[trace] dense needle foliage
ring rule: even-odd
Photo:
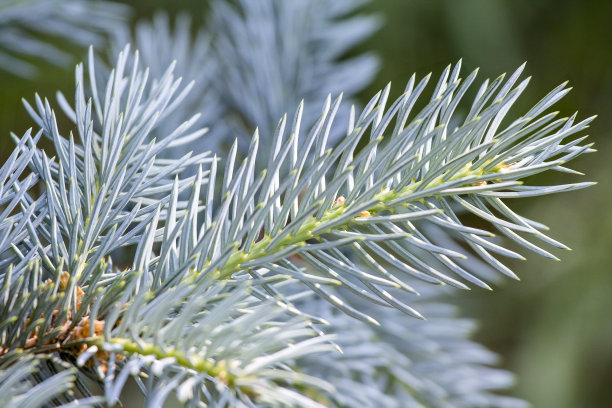
[[[76,65],[74,98],[58,93],[56,104],[37,96],[25,105],[35,127],[14,138],[16,149],[0,169],[0,402],[8,407],[79,406],[115,406],[129,377],[141,387],[148,407],[162,406],[171,392],[185,406],[306,406],[522,407],[525,402],[495,394],[512,383],[511,374],[491,368],[496,356],[468,340],[472,322],[455,318],[453,309],[435,298],[475,287],[488,289],[495,272],[518,278],[499,258],[524,259],[506,243],[555,259],[545,247],[566,247],[545,234],[546,227],[511,210],[508,200],[580,189],[592,183],[530,185],[527,177],[544,172],[574,173],[565,163],[592,150],[582,134],[592,119],[560,118],[549,109],[569,91],[563,83],[523,113],[510,109],[530,81],[521,77],[523,69],[477,86],[477,71],[462,75],[460,63],[449,67],[437,79],[410,77],[399,99],[389,101],[390,85],[374,96],[363,109],[349,101],[371,79],[377,61],[369,55],[342,60],[344,53],[376,28],[376,19],[354,15],[355,1],[244,2],[215,2],[208,25],[191,38],[187,17],[180,17],[172,29],[168,17],[160,13],[152,24],[141,23],[132,35],[126,28],[110,38],[121,51],[109,69],[90,48],[86,64]],[[57,1],[67,7],[93,7],[92,14],[112,4],[103,2]],[[41,137],[49,140],[54,148],[40,148]]]

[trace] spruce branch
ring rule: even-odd
[[[5,358],[0,366],[0,404],[7,408],[42,408],[48,406],[49,401],[54,401],[62,404],[62,407],[95,407],[103,401],[98,397],[81,398],[77,403],[71,403],[71,397],[67,394],[74,385],[76,378],[75,369],[62,371],[58,373],[51,372],[44,368],[44,358],[39,358],[28,356],[17,359],[13,365],[10,358]],[[37,384],[31,383],[31,377],[34,373],[45,380]]]
[[[553,245],[560,246],[541,231],[544,227],[513,212],[501,199],[547,194],[584,188],[592,184],[588,182],[554,186],[525,186],[524,178],[549,170],[568,171],[563,165],[580,154],[592,151],[590,145],[579,145],[585,137],[570,138],[586,128],[593,117],[574,124],[576,116],[555,120],[556,113],[543,113],[568,91],[563,85],[552,91],[524,115],[500,127],[508,111],[527,85],[528,79],[516,84],[523,67],[519,68],[506,82],[503,77],[481,87],[469,113],[459,126],[450,128],[453,113],[476,76],[475,71],[463,81],[459,77],[460,64],[445,71],[426,106],[412,117],[411,110],[427,84],[429,77],[417,83],[413,76],[401,97],[385,110],[389,87],[374,97],[358,118],[349,123],[347,135],[333,149],[325,147],[341,99],[328,100],[318,121],[302,141],[300,133],[301,107],[297,112],[291,129],[287,131],[286,117],[279,122],[266,169],[255,175],[255,165],[260,138],[256,131],[246,158],[240,166],[235,166],[237,151],[235,143],[227,160],[220,198],[214,210],[214,183],[209,184],[205,221],[190,264],[199,276],[225,279],[254,271],[260,274],[289,272],[298,277],[304,266],[372,301],[390,305],[416,316],[421,315],[380,287],[401,288],[411,291],[404,276],[409,275],[432,283],[452,285],[464,289],[469,287],[448,272],[487,289],[486,283],[453,261],[466,259],[466,254],[433,244],[421,230],[420,224],[431,222],[458,236],[483,260],[504,274],[516,277],[495,255],[523,259],[521,255],[503,247],[490,240],[494,233],[464,225],[458,213],[459,209],[475,214],[526,248],[542,254],[547,253],[522,235],[527,235]],[[352,315],[374,322],[327,292],[324,287],[305,278],[305,282],[311,289]],[[342,251],[347,248],[366,260],[367,272]],[[384,264],[390,263],[396,268],[393,273]],[[360,142],[366,142],[361,150],[356,149]],[[216,161],[210,172],[216,175]]]
[[[177,73],[187,81],[194,81],[194,88],[183,105],[183,114],[201,113],[199,122],[211,129],[206,138],[192,143],[220,153],[227,151],[233,138],[237,138],[241,150],[246,151],[254,127],[259,127],[265,143],[270,143],[276,121],[285,112],[294,110],[302,99],[306,101],[303,122],[305,127],[313,124],[319,113],[319,103],[330,93],[343,93],[347,102],[338,113],[340,120],[347,121],[353,96],[370,83],[378,67],[378,59],[370,52],[347,58],[346,54],[375,31],[380,22],[377,16],[358,14],[359,9],[366,1],[340,0],[310,0],[290,3],[274,0],[252,1],[212,1],[210,14],[205,25],[192,36],[190,32],[191,22],[188,16],[180,15],[173,21],[163,12],[157,13],[152,22],[139,22],[132,35],[129,30],[122,30],[123,36],[117,36],[111,58],[129,42],[140,50],[142,60],[155,76],[160,75],[173,60],[177,62]],[[183,118],[171,116],[161,126],[172,127]],[[330,136],[335,140],[342,135],[339,129]]]
[[[70,54],[58,44],[58,40],[82,47],[92,45],[100,47],[111,38],[123,31],[129,9],[121,4],[108,1],[64,0],[4,0],[0,6],[0,69],[22,77],[32,77],[38,70],[34,61],[39,60],[62,66],[71,62]]]
[[[190,85],[192,90],[184,96],[180,110],[160,121],[156,129],[152,130],[154,136],[165,136],[181,125],[186,119],[195,118],[194,128],[206,126],[212,129],[203,137],[193,139],[191,143],[173,147],[162,153],[162,157],[173,158],[186,154],[196,146],[200,149],[204,146],[211,151],[217,142],[212,140],[219,137],[216,130],[221,127],[220,119],[223,109],[218,97],[213,91],[213,83],[219,80],[221,72],[211,50],[212,34],[203,26],[192,36],[192,24],[189,14],[179,14],[173,22],[166,12],[158,12],[151,21],[139,21],[132,35],[130,30],[124,30],[124,36],[116,38],[112,52],[111,60],[114,60],[127,44],[131,44],[138,50],[141,63],[146,67],[153,78],[160,78],[171,64],[175,64],[174,74]]]
[[[68,290],[69,274],[65,273],[55,282],[50,280],[32,290],[20,280],[11,287],[6,286],[2,293],[3,324],[0,333],[12,347],[0,350],[1,360],[10,366],[33,356],[51,356],[57,353],[73,362],[72,369],[60,371],[64,381],[75,366],[83,370],[92,370],[104,384],[104,402],[111,405],[116,404],[127,377],[136,375],[151,400],[149,406],[162,406],[168,393],[176,391],[179,400],[191,404],[228,398],[230,407],[246,401],[276,404],[291,402],[304,407],[321,407],[316,403],[292,390],[294,386],[321,388],[331,393],[332,387],[324,381],[287,369],[287,364],[305,355],[330,350],[329,336],[317,336],[303,319],[286,320],[278,307],[250,298],[245,286],[228,289],[224,283],[207,282],[197,287],[185,285],[167,290],[163,295],[152,297],[150,287],[141,282],[142,271],[131,270],[118,273],[109,265],[100,264],[100,271],[105,273],[86,287],[76,287],[75,314],[67,305],[71,298]],[[68,382],[57,393],[69,392],[66,398],[75,396],[74,384]],[[30,317],[25,328],[21,318],[10,319],[12,313],[26,314]],[[52,403],[55,394],[47,393],[42,403]],[[37,268],[22,275],[35,277],[41,270]],[[85,398],[82,402],[102,402],[100,398]],[[284,386],[289,379],[293,386]]]
[[[198,116],[193,117],[177,126],[171,133],[152,138],[151,133],[158,123],[176,107],[189,90],[189,86],[180,91],[180,79],[174,79],[171,66],[153,85],[148,86],[148,73],[139,68],[138,52],[131,59],[127,48],[119,56],[115,70],[111,73],[103,94],[95,73],[93,51],[89,54],[89,91],[93,97],[86,101],[86,84],[82,65],[77,66],[74,109],[62,94],[58,94],[61,107],[76,126],[77,140],[72,133],[65,137],[58,129],[56,115],[49,102],[36,95],[36,109],[24,101],[27,110],[42,130],[42,134],[53,141],[57,156],[50,159],[44,151],[37,150],[31,161],[32,170],[46,187],[46,194],[37,200],[48,214],[43,220],[35,237],[41,247],[51,244],[50,258],[53,265],[64,262],[68,272],[88,276],[88,268],[95,268],[98,261],[118,248],[135,244],[141,234],[154,216],[165,218],[156,212],[173,186],[173,176],[181,174],[185,170],[210,162],[208,153],[193,155],[189,153],[176,162],[157,158],[167,147],[183,145],[205,133],[205,129],[191,130]],[[180,181],[179,190],[185,190],[192,180],[188,177]]]
[[[378,68],[378,58],[369,52],[347,57],[357,44],[370,37],[381,23],[376,16],[359,13],[361,6],[368,1],[338,0],[311,0],[296,2],[269,0],[253,2],[243,0],[223,1],[212,1],[210,16],[207,21],[207,29],[215,35],[210,56],[217,64],[218,73],[211,86],[223,114],[221,123],[210,123],[211,133],[215,140],[206,142],[217,148],[237,137],[240,150],[246,151],[253,129],[259,127],[262,141],[270,144],[276,122],[285,112],[293,111],[304,99],[303,125],[309,127],[316,121],[320,103],[328,93],[337,94],[343,92],[348,103],[337,113],[341,121],[347,121],[352,98],[369,84]],[[342,131],[336,130],[329,135],[334,141],[341,136]]]
[[[242,162],[238,139],[224,161],[208,153],[188,153],[178,159],[161,158],[168,148],[190,146],[206,133],[189,97],[193,84],[182,88],[173,67],[150,71],[140,69],[139,53],[120,52],[114,71],[100,75],[91,50],[87,69],[77,66],[75,102],[58,93],[58,104],[73,124],[71,131],[60,126],[50,102],[37,96],[33,105],[24,104],[41,131],[15,136],[16,150],[0,170],[0,382],[8,397],[35,406],[116,404],[127,379],[132,376],[144,392],[148,406],[161,407],[171,391],[188,406],[234,406],[289,405],[309,407],[365,405],[389,389],[414,405],[516,406],[521,404],[488,393],[508,385],[508,375],[483,368],[494,362],[489,354],[465,341],[468,331],[457,319],[432,327],[435,352],[410,355],[411,348],[431,340],[417,320],[397,326],[402,314],[448,318],[450,312],[414,302],[409,293],[429,292],[416,280],[468,289],[470,284],[488,288],[488,280],[461,263],[474,255],[507,276],[516,277],[497,257],[523,258],[503,245],[490,230],[467,224],[462,212],[469,212],[529,251],[555,258],[535,240],[558,247],[565,247],[543,233],[545,227],[516,213],[506,203],[507,199],[542,195],[587,187],[590,183],[528,187],[529,176],[548,171],[572,172],[565,163],[592,150],[580,134],[593,119],[558,118],[547,110],[569,91],[562,84],[516,120],[506,116],[529,80],[519,81],[522,67],[509,77],[484,82],[461,115],[462,103],[477,74],[460,79],[460,65],[446,69],[428,99],[424,95],[429,78],[410,80],[403,95],[387,108],[390,86],[379,92],[361,112],[329,97],[313,126],[310,102],[300,104],[292,122],[283,117],[273,133],[270,118],[293,104],[294,93],[280,103],[256,87],[273,88],[267,79],[239,71],[251,54],[281,34],[249,35],[253,23],[272,16],[277,28],[314,3],[263,2],[256,5],[243,1],[236,10],[218,4],[213,20],[235,22],[213,47],[222,70],[252,86],[229,87],[235,113],[253,112],[252,121],[261,121]],[[354,36],[300,67],[331,63],[373,27],[356,18]],[[327,14],[325,24],[311,26],[333,31],[335,19],[354,9],[350,2],[337,2],[337,7],[308,9],[313,21]],[[189,51],[171,50],[174,44],[195,51],[198,59],[208,55],[178,27],[164,49],[187,60]],[[373,344],[368,356],[375,367],[363,367],[359,337]],[[96,398],[82,380],[86,376],[100,381],[103,393]],[[320,75],[322,82],[306,97],[316,99],[331,76]],[[42,135],[52,141],[53,149],[42,150],[37,143]],[[231,39],[241,39],[234,52],[220,59],[221,50],[234,48]],[[459,359],[457,366],[437,359],[446,353]],[[415,336],[403,346],[408,325],[414,326]],[[475,383],[458,382],[475,372],[479,378]],[[155,26],[169,30],[168,23],[160,17]],[[281,44],[277,55],[285,56],[287,44]],[[370,378],[381,383],[361,385]],[[342,347],[346,354],[329,354]],[[337,394],[355,389],[352,396]],[[348,124],[339,115],[347,111]],[[32,385],[41,393],[26,391]]]
[[[33,356],[59,356],[59,363],[50,366],[63,373],[69,367],[80,366],[79,375],[94,375],[104,383],[104,402],[115,404],[128,375],[142,374],[141,384],[151,399],[149,406],[161,406],[170,391],[180,385],[179,398],[192,402],[226,400],[231,406],[252,401],[275,404],[290,402],[300,406],[317,407],[321,405],[293,390],[293,386],[330,388],[329,384],[287,368],[294,360],[306,354],[330,350],[329,336],[320,336],[302,316],[289,321],[279,305],[251,297],[244,283],[205,280],[172,286],[171,276],[182,271],[174,266],[189,255],[197,241],[198,216],[206,209],[199,202],[199,190],[206,182],[202,166],[210,161],[207,153],[184,157],[180,162],[155,158],[165,147],[184,144],[203,134],[203,129],[187,133],[194,121],[185,122],[160,141],[148,138],[157,121],[180,103],[183,92],[174,97],[180,83],[172,78],[172,67],[147,87],[147,72],[139,70],[137,53],[130,57],[127,49],[121,53],[105,87],[104,97],[99,96],[92,51],[89,60],[90,100],[85,102],[83,66],[77,66],[75,108],[60,94],[59,100],[66,114],[75,123],[78,138],[62,136],[51,104],[36,96],[36,109],[26,103],[26,107],[41,129],[33,140],[29,131],[19,140],[15,153],[2,169],[2,196],[8,213],[18,205],[23,209],[36,208],[2,220],[2,230],[12,235],[11,224],[22,218],[23,247],[30,249],[26,258],[16,246],[9,247],[19,259],[3,269],[0,311],[0,359],[14,363]],[[57,405],[74,400],[91,401],[88,389],[80,390],[78,376],[57,393],[67,393],[62,400],[47,392],[40,398],[41,404]],[[120,271],[112,264],[113,252],[130,244],[136,247],[132,266]],[[56,156],[50,159],[35,143],[41,134],[52,140]],[[36,198],[20,192],[38,180],[45,193]],[[19,174],[29,164],[33,175],[19,182]],[[196,176],[181,177],[182,170],[197,166]],[[34,384],[43,384],[41,376],[28,376]],[[185,190],[191,195],[187,201],[178,198]]]
[[[273,404],[293,403],[302,406],[320,406],[283,386],[290,377],[294,383],[331,390],[330,385],[313,377],[291,372],[282,366],[303,355],[330,350],[329,337],[316,335],[299,320],[284,321],[277,307],[247,300],[247,291],[234,289],[226,293],[222,285],[210,284],[196,288],[186,286],[166,291],[164,295],[147,300],[147,291],[140,291],[121,314],[121,319],[113,323],[113,316],[105,318],[105,326],[113,324],[113,330],[103,329],[91,336],[76,341],[85,351],[78,356],[77,364],[83,366],[90,358],[99,368],[101,377],[105,379],[105,396],[108,403],[116,403],[128,374],[139,372],[143,381],[148,377],[145,387],[150,395],[163,395],[175,390],[180,401],[192,404],[202,400],[211,402],[215,401],[201,392],[219,392],[232,401],[228,406],[235,406],[241,400]],[[64,347],[70,348],[76,339],[68,339]],[[161,406],[165,398],[161,397],[153,406]],[[114,366],[112,362],[121,362],[121,366]],[[108,356],[99,357],[101,351]]]
[[[514,381],[513,375],[505,371],[489,367],[497,362],[497,356],[480,345],[468,340],[474,330],[476,322],[463,318],[458,318],[455,307],[439,302],[440,288],[416,283],[421,295],[417,303],[418,307],[427,317],[427,321],[405,318],[400,311],[380,308],[358,297],[350,296],[347,302],[360,310],[366,310],[380,322],[381,326],[374,326],[349,318],[323,301],[311,299],[299,305],[311,313],[323,317],[331,323],[324,331],[335,334],[343,353],[332,352],[307,356],[299,361],[299,365],[304,372],[334,384],[336,391],[330,394],[321,393],[318,398],[330,407],[433,407],[486,407],[523,408],[529,406],[526,402],[511,397],[496,395],[495,391],[510,387]]]
[[[24,177],[24,173],[35,151],[28,147],[39,139],[40,133],[33,138],[29,130],[16,146],[12,153],[0,169],[0,269],[16,262],[26,262],[35,254],[22,245],[28,235],[27,228],[35,208],[34,202],[23,204],[30,188],[37,184],[38,178],[32,174]],[[3,282],[3,277],[0,277],[0,282]]]

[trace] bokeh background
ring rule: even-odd
[[[501,366],[518,374],[517,386],[508,393],[528,400],[536,407],[576,408],[581,407],[612,407],[612,272],[612,182],[612,59],[612,0],[377,0],[366,6],[365,11],[379,14],[383,22],[379,31],[356,51],[372,50],[381,57],[381,68],[376,80],[361,96],[364,102],[391,80],[397,96],[412,73],[440,73],[445,66],[462,58],[465,71],[480,67],[480,79],[511,71],[527,60],[526,73],[534,78],[519,102],[519,111],[527,108],[561,82],[568,80],[575,89],[556,106],[566,116],[579,110],[579,118],[600,115],[588,131],[599,153],[578,158],[572,167],[588,174],[582,177],[556,173],[532,181],[545,184],[553,176],[556,182],[596,180],[599,184],[587,190],[530,200],[519,200],[514,205],[522,214],[551,226],[551,236],[571,247],[573,252],[557,251],[562,263],[528,255],[528,261],[509,265],[521,276],[522,282],[507,281],[499,283],[493,293],[478,289],[452,301],[462,306],[464,315],[477,319],[481,325],[475,339],[501,355]],[[45,66],[37,79],[29,82],[0,72],[0,161],[13,149],[8,132],[21,133],[32,124],[20,102],[22,97],[32,100],[34,92],[53,97],[57,89],[73,90],[73,69]],[[138,0],[128,2],[137,9],[133,20],[150,17],[158,9],[189,11],[196,23],[203,21],[207,2],[199,1]]]

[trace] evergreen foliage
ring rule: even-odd
[[[593,118],[577,121],[576,115],[560,119],[549,109],[569,91],[563,83],[521,115],[510,109],[530,81],[520,79],[523,68],[474,88],[476,70],[461,79],[460,64],[448,67],[429,89],[430,77],[411,78],[398,100],[389,101],[390,85],[373,97],[363,109],[355,108],[350,98],[371,79],[376,62],[369,56],[340,60],[345,51],[373,31],[376,19],[353,16],[353,1],[246,2],[230,5],[217,1],[206,29],[192,39],[184,16],[172,28],[165,14],[137,27],[132,41],[142,52],[123,47],[110,71],[101,65],[90,48],[87,64],[76,67],[74,98],[58,93],[57,104],[72,125],[63,125],[49,101],[38,96],[25,106],[36,126],[21,136],[14,135],[15,151],[0,169],[0,399],[2,406],[115,406],[129,377],[142,389],[148,407],[161,407],[172,392],[184,406],[239,407],[265,406],[340,407],[387,406],[442,407],[523,407],[523,401],[494,394],[512,384],[511,374],[491,368],[496,357],[468,339],[473,323],[455,317],[453,309],[436,298],[476,286],[488,289],[492,276],[476,272],[469,259],[477,259],[503,275],[517,277],[499,258],[523,259],[492,231],[537,254],[555,258],[543,246],[566,247],[544,234],[546,227],[511,210],[507,199],[545,195],[588,187],[591,182],[542,186],[526,184],[527,177],[544,172],[573,172],[564,164],[591,149],[582,133]],[[222,141],[231,135],[237,138],[226,153]],[[345,87],[347,96],[326,96],[340,87]],[[479,227],[470,226],[465,214],[479,218]],[[53,150],[39,147],[42,137],[50,140]]]
[[[71,62],[70,55],[65,47],[66,43],[86,47],[90,45],[101,46],[110,41],[113,36],[120,35],[124,29],[129,9],[123,5],[106,1],[72,0],[5,0],[0,3],[0,69],[21,77],[32,77],[38,70],[36,66],[37,61],[43,60],[52,64],[64,66]]]

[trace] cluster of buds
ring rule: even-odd
[[[66,339],[66,342],[75,342],[93,337],[101,337],[103,333],[105,322],[101,320],[93,320],[93,325],[89,316],[85,316],[80,320],[78,324],[70,333]],[[99,364],[100,369],[105,373],[108,371],[107,361],[109,360],[110,352],[101,349],[97,349],[94,355],[95,359]],[[90,346],[84,343],[80,343],[70,349],[77,357],[87,351]],[[88,359],[87,364],[91,366],[93,363],[94,359]],[[117,354],[117,359],[121,359],[123,356]]]
[[[65,319],[61,325],[62,328],[57,335],[45,342],[42,346],[56,345],[59,350],[63,345],[70,342],[76,342],[77,345],[65,350],[74,353],[77,357],[86,351],[89,347],[86,343],[78,343],[78,341],[92,338],[92,323],[89,315],[84,315],[75,326],[72,311],[66,311]],[[67,272],[63,272],[60,277],[57,285],[60,293],[65,293],[69,286],[70,274]],[[25,350],[39,346],[40,333],[33,331],[26,341],[24,346]],[[100,364],[102,371],[107,372],[106,360],[108,362],[109,353],[101,350],[95,353],[95,357]],[[100,337],[103,333],[105,322],[102,320],[93,320],[93,337]],[[81,308],[84,292],[82,288],[77,285],[74,290],[75,298],[75,304],[77,312]],[[51,327],[55,327],[60,315],[60,309],[55,309],[52,313],[53,317]],[[54,282],[50,279],[44,282],[44,290],[53,290]],[[0,356],[9,350],[0,348]],[[28,325],[30,320],[26,318],[26,325]]]

